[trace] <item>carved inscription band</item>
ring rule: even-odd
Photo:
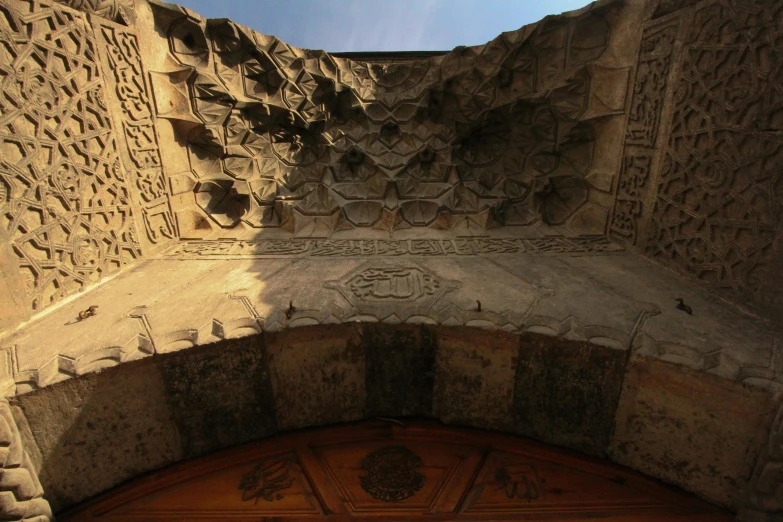
[[[590,236],[577,238],[551,237],[528,239],[477,239],[455,240],[272,240],[250,241],[187,241],[179,243],[163,256],[169,258],[189,258],[200,259],[212,257],[250,258],[270,256],[309,256],[318,257],[419,255],[432,256],[489,254],[553,253],[606,253],[623,251],[622,247],[600,236]]]

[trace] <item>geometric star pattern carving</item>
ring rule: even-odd
[[[672,126],[663,157],[646,249],[653,258],[691,274],[714,289],[738,297],[755,299],[765,304],[783,304],[777,288],[769,289],[767,275],[781,270],[771,247],[781,231],[781,203],[783,199],[783,135],[783,64],[779,59],[767,60],[766,56],[780,56],[783,51],[783,4],[762,2],[737,9],[737,1],[710,1],[697,10],[681,54],[680,75],[675,93]]]
[[[106,108],[93,37],[81,14],[43,2],[28,3],[11,0],[0,13],[0,205],[0,224],[17,256],[30,307],[36,311],[78,290],[140,257],[140,250],[115,138]]]

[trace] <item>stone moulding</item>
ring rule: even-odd
[[[748,505],[740,511],[739,521],[751,522],[759,521],[764,522],[772,519],[766,517],[765,513],[783,513],[783,406],[781,406],[773,423],[769,439],[758,460],[749,489],[750,493]]]
[[[462,326],[520,334],[531,333],[573,341],[581,341],[671,362],[754,386],[783,392],[783,361],[777,343],[769,348],[771,356],[768,364],[743,362],[724,353],[720,349],[704,354],[703,349],[683,343],[659,341],[646,331],[649,320],[662,314],[660,309],[648,306],[640,312],[631,330],[622,331],[613,326],[586,323],[575,316],[560,318],[548,316],[535,309],[497,310],[459,305],[448,301],[455,284],[432,274],[429,284],[439,292],[427,298],[427,283],[422,286],[421,297],[409,289],[420,283],[398,282],[396,287],[393,279],[420,278],[427,270],[411,260],[401,263],[387,259],[383,262],[369,260],[337,281],[326,281],[323,288],[346,296],[345,304],[331,303],[325,306],[311,306],[301,300],[261,313],[257,312],[251,300],[241,291],[221,295],[221,301],[237,301],[246,311],[246,316],[217,316],[192,324],[190,328],[169,330],[164,327],[152,328],[143,310],[131,310],[126,317],[137,325],[129,330],[129,337],[115,339],[116,345],[94,349],[76,356],[60,354],[34,369],[19,370],[17,351],[25,345],[6,345],[2,352],[9,363],[3,369],[3,393],[8,396],[25,393],[62,381],[138,359],[229,339],[236,339],[264,332],[271,333],[308,326],[362,323]],[[366,297],[373,282],[385,278],[388,284],[381,283],[382,297]],[[535,303],[553,292],[539,288]],[[398,271],[387,275],[376,273],[388,265]],[[396,288],[401,297],[389,296]],[[396,273],[407,267],[406,274]]]
[[[627,350],[634,335],[598,325],[584,325],[572,317],[563,320],[538,315],[527,317],[520,313],[465,310],[453,305],[446,306],[435,313],[407,308],[389,311],[381,317],[374,307],[349,308],[345,309],[335,305],[324,310],[298,309],[291,313],[287,308],[274,309],[268,316],[231,321],[211,320],[207,338],[200,334],[203,328],[155,333],[150,340],[141,333],[123,347],[113,346],[97,349],[76,358],[58,355],[37,369],[20,370],[10,367],[5,376],[3,390],[7,397],[30,392],[65,380],[98,371],[159,353],[175,351],[228,339],[235,339],[264,332],[274,333],[288,329],[317,325],[369,323],[421,325],[465,326],[489,330],[501,330],[513,333],[531,333],[577,341],[583,341],[620,350]],[[15,354],[18,346],[9,346],[2,350],[8,354]]]
[[[679,15],[672,15],[664,19],[646,23],[643,29],[627,124],[623,159],[609,234],[615,240],[634,246],[644,242],[644,237],[640,238],[645,219],[649,214],[648,197],[655,181],[651,177],[659,161],[656,146],[660,132],[672,66],[672,57],[681,22]]]

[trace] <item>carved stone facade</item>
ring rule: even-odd
[[[783,90],[783,61],[766,57],[779,57],[783,49],[783,6],[778,2],[713,1],[697,4],[683,39],[678,78],[672,101],[672,121],[657,182],[657,193],[645,252],[655,259],[683,270],[721,293],[753,302],[783,317],[783,299],[779,290],[783,277],[783,217],[781,206],[783,202],[783,136]]]
[[[0,472],[0,520],[49,520],[33,467],[55,492],[57,510],[141,473],[214,449],[282,430],[399,412],[523,434],[614,460],[728,506],[749,522],[776,520],[783,510],[783,462],[780,406],[783,386],[783,11],[779,0],[606,0],[503,34],[485,45],[432,53],[335,53],[298,49],[225,19],[207,20],[185,8],[155,0],[0,0],[0,395],[24,397],[26,423],[15,426],[9,405],[0,402],[0,454],[9,453]],[[181,412],[168,399],[193,405],[244,378],[248,364],[259,370],[248,393],[264,395],[225,424],[242,426],[240,441],[188,413],[169,431],[149,431],[140,404],[168,423]],[[356,462],[366,494],[387,503],[404,502],[432,485],[419,480],[417,455],[374,451]],[[102,420],[117,407],[127,423],[128,459],[121,478],[94,432],[95,422],[71,432],[81,407]],[[244,503],[286,501],[276,495],[296,469],[285,457],[248,471],[241,488]],[[545,494],[535,472],[519,462],[482,477],[501,496],[529,503]],[[194,353],[214,358],[213,387],[186,373],[190,353],[166,359],[167,354],[206,344],[220,346]],[[95,374],[113,367],[155,367],[154,372],[111,383]],[[405,464],[390,490],[378,474],[390,462]],[[80,461],[95,459],[82,484],[66,483]],[[176,442],[190,430],[221,438],[219,443]],[[138,440],[167,440],[158,454],[137,444]],[[60,435],[49,437],[47,422],[62,416]],[[101,383],[101,391],[58,392]],[[370,382],[393,375],[385,389]],[[339,416],[321,406],[335,399]],[[68,402],[84,394],[90,404]]]
[[[127,25],[131,25],[136,21],[135,10],[135,5],[133,0],[54,0],[60,3],[85,13],[94,14],[109,20]]]

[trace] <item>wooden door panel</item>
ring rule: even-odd
[[[153,520],[157,517],[164,518],[174,514],[185,520],[202,516],[245,517],[272,517],[281,516],[292,517],[323,516],[325,512],[295,452],[288,452],[280,455],[270,455],[252,462],[238,465],[203,475],[156,491],[152,491],[141,497],[111,508],[100,519],[108,520],[134,518]]]
[[[135,481],[60,516],[58,520],[77,521],[237,520],[258,521],[326,520],[333,521],[472,520],[589,521],[730,521],[732,517],[705,502],[607,462],[518,438],[474,430],[447,428],[432,422],[417,421],[401,426],[373,422],[297,433],[238,448],[172,467]]]

